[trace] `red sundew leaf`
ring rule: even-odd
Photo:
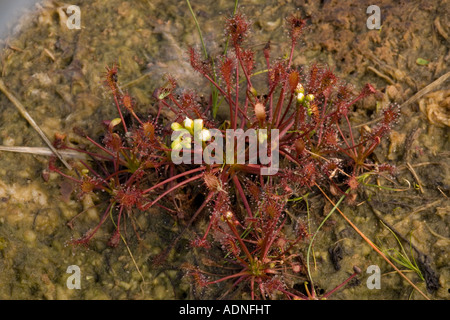
[[[319,87],[317,91],[317,93],[323,93],[323,92],[331,89],[337,82],[337,78],[333,72],[329,69],[326,69],[321,75]]]
[[[201,238],[197,238],[191,241],[191,246],[195,247],[200,248],[210,249],[211,247],[211,246],[210,242],[205,239]]]
[[[273,296],[275,292],[285,288],[285,284],[282,282],[280,278],[272,277],[268,280],[264,281],[261,283],[261,287],[265,293],[271,297]]]
[[[235,240],[233,236],[228,235],[223,239],[222,240],[222,244],[226,249],[229,253],[236,257],[238,257],[241,251],[236,242],[236,238]]]
[[[304,28],[306,25],[306,20],[304,20],[293,14],[286,19],[287,23],[288,31],[292,41],[295,44],[298,40],[302,33]]]
[[[177,81],[174,77],[170,75],[166,75],[166,83],[161,87],[155,90],[154,94],[153,94],[156,99],[161,100],[165,99],[168,96],[173,93],[177,85]]]
[[[351,88],[348,84],[344,83],[343,83],[338,86],[336,94],[336,99],[337,97],[338,101],[348,101],[352,96],[352,90]]]
[[[81,184],[80,185],[80,189],[83,194],[92,192],[95,189],[96,185],[95,179],[91,178],[87,176],[84,176]]]
[[[132,112],[134,111],[134,101],[132,97],[127,93],[125,93],[121,98],[122,105],[129,111]]]
[[[299,72],[295,70],[294,70],[290,72],[288,78],[289,87],[291,92],[294,92],[299,82],[300,76],[299,77]]]
[[[387,164],[388,163],[384,163],[377,166],[377,171],[380,172],[387,172],[390,176],[394,177],[395,176],[397,172],[397,168],[393,165]]]
[[[252,73],[254,66],[255,61],[254,60],[254,52],[250,49],[245,49],[240,52],[241,58],[245,69],[248,75],[249,75]]]
[[[155,129],[154,125],[150,122],[144,122],[142,126],[142,131],[145,137],[148,137],[151,141],[155,139]]]
[[[393,125],[396,124],[400,116],[400,107],[397,103],[393,103],[383,110],[383,118],[381,122],[372,130],[372,139],[376,138],[380,139],[391,131]]]
[[[324,140],[323,140],[327,148],[335,149],[338,145],[338,143],[339,143],[337,130],[333,128],[328,128],[324,133]]]
[[[194,91],[190,90],[186,90],[184,91],[183,91],[179,99],[179,107],[187,114],[192,113],[195,117],[196,118],[200,118],[201,113],[202,113],[200,109],[201,105],[200,106],[199,100],[200,100],[198,96]]]
[[[122,140],[118,134],[114,133],[107,133],[105,136],[104,140],[103,138],[103,144],[109,149],[113,151],[117,152],[123,148],[123,145]]]
[[[204,182],[208,189],[212,191],[217,191],[221,190],[221,183],[214,173],[206,172],[204,175],[203,180],[204,178]]]
[[[251,24],[242,13],[238,13],[231,17],[232,18],[227,19],[225,29],[226,35],[230,37],[232,42],[235,47],[240,46],[247,36],[249,32]]]
[[[227,91],[230,92],[232,91],[233,82],[233,78],[235,67],[235,61],[233,58],[226,56],[228,57],[224,57],[220,60],[219,69],[220,74],[226,85]]]
[[[377,90],[371,84],[367,83],[363,88],[360,94],[364,96],[364,97],[372,94],[376,94],[377,92]]]
[[[116,230],[113,235],[112,235],[108,241],[107,245],[110,247],[114,248],[118,246],[120,242],[121,237],[119,236],[121,235],[119,230],[117,228]]]
[[[356,190],[358,188],[359,184],[359,183],[356,178],[357,177],[352,176],[348,179],[347,184],[352,190]]]
[[[203,75],[207,75],[211,74],[211,67],[209,62],[204,60],[201,58],[201,54],[195,49],[191,47],[188,51],[190,59],[190,63],[193,69]]]
[[[397,123],[398,120],[400,116],[400,107],[398,104],[394,103],[388,106],[383,112],[383,119],[382,123],[386,125],[387,126],[391,126]]]
[[[117,83],[118,79],[118,66],[117,64],[113,64],[113,66],[111,67],[106,66],[105,83],[111,90],[114,93],[116,93],[118,89]]]
[[[279,85],[283,84],[287,77],[287,73],[285,61],[281,60],[277,60],[270,68],[268,72],[269,74],[269,82],[271,90],[275,87]]]
[[[319,69],[316,63],[315,63],[310,67],[309,78],[308,89],[308,93],[316,94],[314,93],[316,93],[318,89],[318,85],[317,80]]]
[[[208,280],[207,278],[201,271],[197,270],[192,270],[188,272],[190,273],[189,274],[193,279],[195,284],[201,288],[206,287],[208,284]]]
[[[118,203],[128,210],[131,209],[136,206],[139,207],[142,201],[142,190],[132,187],[133,188],[121,189],[117,190],[117,195],[116,193],[115,199]]]

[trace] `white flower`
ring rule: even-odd
[[[301,93],[303,94],[304,93],[304,89],[302,85],[299,83],[298,83],[294,91],[294,92],[298,94]]]
[[[207,129],[202,129],[200,133],[200,140],[203,141],[209,141],[211,138],[211,134],[209,130]]]
[[[259,130],[258,131],[258,139],[260,143],[262,143],[266,141],[268,137],[267,131]]]
[[[197,119],[193,120],[193,132],[194,136],[200,138],[201,136],[201,132],[203,128],[203,120],[201,119]]]
[[[193,120],[187,117],[186,117],[184,121],[183,122],[184,127],[191,132],[192,132],[194,128],[194,124]]]
[[[180,149],[182,149],[181,138],[178,138],[172,142],[171,147],[172,151],[182,150]]]
[[[297,96],[297,101],[298,103],[302,103],[303,102],[305,97],[304,93],[300,92],[299,92]]]
[[[180,131],[185,128],[180,124],[177,122],[175,122],[171,124],[171,127],[173,131]]]
[[[192,140],[191,136],[187,130],[183,128],[180,130],[178,130],[178,135],[171,145],[172,150],[180,150],[181,148],[190,149],[191,147]]]

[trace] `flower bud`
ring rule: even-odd
[[[209,130],[207,129],[202,129],[200,133],[200,140],[203,141],[209,141],[211,138],[211,134]]]
[[[304,94],[304,87],[299,83],[298,83],[294,91],[297,94],[301,93]]]
[[[186,149],[191,149],[191,144],[192,142],[191,137],[184,137],[182,140],[181,145]]]
[[[233,217],[233,213],[231,211],[227,211],[227,212],[223,214],[224,221],[225,220],[226,220],[230,221]]]
[[[201,132],[201,131],[203,128],[203,120],[201,119],[196,119],[194,120],[193,121],[193,128],[194,132]]]
[[[263,132],[262,130],[258,130],[258,139],[260,143],[262,143],[266,141],[267,140],[268,136],[267,132]]]
[[[307,96],[305,97],[307,101],[313,101],[315,97],[313,94],[307,94],[309,95],[305,95]]]
[[[111,121],[109,125],[110,129],[111,129],[121,123],[121,119],[120,118],[116,118],[112,120]]]
[[[305,100],[305,96],[304,93],[300,92],[299,92],[297,96],[297,103],[301,103]]]
[[[187,117],[186,117],[184,121],[183,122],[184,127],[187,129],[191,132],[192,132],[194,128],[194,124],[193,120]]]
[[[171,129],[174,131],[180,131],[184,129],[184,127],[180,124],[177,122],[175,122],[171,124]]]
[[[298,154],[300,154],[304,151],[305,147],[305,143],[304,143],[303,139],[300,138],[296,140],[294,145],[296,150]]]
[[[181,137],[178,138],[172,142],[171,147],[172,151],[181,150],[182,148],[181,141]]]
[[[255,114],[258,121],[263,122],[265,120],[266,116],[265,109],[263,104],[258,102],[258,103],[255,104],[254,109]]]

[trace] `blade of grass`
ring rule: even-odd
[[[338,208],[336,206],[334,203],[322,189],[316,184],[315,184],[330,203],[335,206],[333,209],[336,208],[341,215],[360,236],[378,253],[381,257],[397,271],[410,285],[422,295],[425,299],[430,300],[430,298],[425,295],[416,285],[397,268],[386,256],[370,239],[365,236],[363,232],[359,230],[343,212]]]
[[[186,0],[189,10],[193,18],[200,38],[204,55],[205,59],[208,60],[208,54],[206,48],[206,46],[204,40],[199,23],[193,10],[189,0]],[[218,98],[218,90],[212,85],[211,84],[212,96],[212,108],[213,116],[215,119],[217,112],[218,106],[217,102]],[[212,61],[213,78],[215,82],[217,79],[214,66],[214,61],[212,60]]]
[[[200,38],[205,59],[208,60],[209,57],[207,51],[203,36],[201,30],[200,26],[192,7],[189,0],[186,0],[189,10],[193,18]],[[217,114],[219,104],[218,101],[219,93],[217,89],[212,85],[211,84],[212,92],[212,109],[213,117],[215,118]],[[214,81],[217,81],[217,77],[215,72],[214,61],[212,60],[213,77]],[[238,5],[238,0],[235,0],[235,4],[233,12],[234,15],[236,13]],[[228,48],[229,39],[228,38],[225,46],[224,55],[226,55]]]
[[[396,240],[401,250],[401,252],[398,250],[393,248],[389,249],[381,250],[386,252],[389,257],[400,265],[415,272],[423,282],[425,280],[414,258],[412,251],[412,245],[410,240],[410,250],[413,260],[413,261],[409,258],[400,240],[397,236],[394,231],[381,221],[380,221],[392,234]],[[392,251],[394,254],[389,253]]]
[[[121,239],[125,245],[133,263],[144,284],[146,283],[145,279],[131,251],[127,243],[127,242],[121,232],[119,232]],[[112,205],[109,214],[110,212],[110,217],[113,224],[116,229],[119,228],[114,220],[112,213],[115,206],[116,205]],[[142,292],[143,292],[142,286],[141,288]]]
[[[199,24],[195,14],[193,10],[189,0],[186,0],[187,5],[194,20],[199,36],[201,41],[202,47],[204,53],[205,59],[208,59],[208,55],[202,34],[202,32]]]
[[[330,211],[328,214],[322,221],[318,227],[311,240],[308,247],[307,254],[307,262],[306,262],[308,274],[309,278],[311,282],[311,287],[314,294],[315,296],[315,292],[312,278],[309,265],[310,265],[309,260],[312,248],[313,243],[318,233],[324,224],[329,218],[332,214],[337,208],[344,199],[346,195],[343,195]],[[345,192],[347,193],[350,191],[348,190]]]

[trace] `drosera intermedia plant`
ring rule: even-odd
[[[105,134],[101,141],[97,141],[87,135],[78,127],[75,132],[90,142],[93,148],[84,148],[74,147],[65,141],[64,136],[59,135],[55,137],[55,148],[74,150],[87,155],[92,161],[80,161],[74,164],[74,174],[65,173],[55,165],[54,159],[50,161],[49,169],[57,172],[76,183],[79,198],[88,197],[95,193],[100,194],[101,199],[103,194],[108,195],[106,202],[106,208],[97,226],[84,234],[81,238],[73,240],[73,243],[87,245],[94,235],[109,216],[114,216],[115,230],[108,243],[112,246],[118,246],[121,232],[121,223],[123,216],[132,216],[132,210],[144,211],[150,200],[148,186],[153,177],[170,165],[170,149],[165,144],[159,133],[162,129],[157,122],[157,118],[140,119],[134,112],[134,101],[131,96],[120,89],[118,82],[118,69],[117,64],[106,68],[105,83],[111,92],[120,117],[104,122]],[[124,114],[132,115],[125,120]],[[69,225],[73,227],[74,221],[72,220]]]
[[[285,210],[289,199],[292,195],[292,191],[284,180],[277,186],[266,186],[262,190],[254,183],[250,181],[246,185],[252,205],[253,216],[239,219],[230,206],[230,200],[226,192],[222,193],[216,200],[207,230],[211,235],[208,242],[206,235],[202,238],[195,239],[193,245],[205,250],[209,250],[214,246],[220,247],[224,255],[222,259],[216,258],[213,264],[209,260],[203,268],[186,263],[184,267],[199,289],[206,288],[212,289],[217,285],[228,281],[229,285],[224,287],[220,297],[226,299],[234,296],[239,288],[244,288],[244,292],[249,292],[249,299],[276,299],[311,300],[326,299],[335,292],[343,287],[361,272],[356,267],[354,273],[334,289],[319,296],[314,290],[308,289],[308,278],[303,259],[303,253],[310,235],[304,222],[297,221],[294,230],[289,233],[286,225],[288,218]],[[304,283],[304,293],[294,286],[298,283]],[[214,273],[213,269],[219,269],[222,274]]]
[[[303,267],[301,261],[295,252],[298,244],[307,237],[304,227],[299,227],[293,238],[287,238],[283,231],[286,220],[284,209],[289,193],[277,194],[272,187],[266,186],[264,191],[249,181],[250,185],[246,186],[255,205],[251,207],[253,215],[239,220],[233,209],[227,192],[223,192],[216,200],[207,231],[211,236],[207,238],[207,233],[200,239],[195,239],[193,245],[202,247],[209,250],[214,245],[220,246],[225,254],[222,263],[235,272],[224,275],[211,275],[197,267],[188,265],[184,266],[200,287],[206,286],[210,287],[216,284],[227,281],[232,282],[230,290],[223,295],[232,294],[233,289],[244,283],[250,290],[250,299],[256,299],[275,298],[277,293],[282,294],[289,298],[294,298],[298,296],[289,290],[284,278],[298,277]]]
[[[135,112],[135,103],[131,96],[122,90],[119,83],[119,71],[116,65],[107,68],[105,83],[111,92],[119,117],[104,122],[105,137],[98,141],[77,130],[94,147],[83,149],[75,148],[61,140],[55,142],[60,149],[75,149],[88,155],[93,161],[80,161],[74,165],[75,174],[65,173],[52,162],[50,168],[77,183],[80,196],[95,193],[106,195],[106,208],[99,224],[74,243],[87,245],[108,216],[113,218],[115,229],[108,244],[116,247],[123,232],[121,222],[127,218],[156,206],[178,220],[183,227],[180,233],[153,262],[162,264],[177,242],[200,216],[207,210],[205,229],[190,241],[192,246],[205,251],[219,245],[225,264],[233,266],[235,272],[216,274],[215,278],[205,279],[207,272],[188,263],[184,266],[199,284],[209,286],[231,280],[231,291],[242,284],[252,299],[281,298],[318,298],[313,285],[307,295],[293,289],[296,283],[312,282],[308,269],[314,236],[309,233],[309,223],[298,222],[296,232],[288,232],[290,225],[286,212],[292,201],[312,192],[322,194],[343,215],[330,196],[340,197],[339,203],[346,199],[352,200],[358,189],[368,176],[393,172],[393,166],[373,163],[371,155],[399,118],[399,108],[394,103],[383,110],[382,120],[371,129],[355,132],[349,118],[350,111],[360,100],[376,93],[376,89],[370,84],[365,85],[357,95],[327,67],[314,64],[308,67],[296,67],[291,64],[306,22],[296,14],[285,19],[291,44],[286,58],[272,59],[269,44],[257,53],[251,45],[251,24],[243,13],[238,11],[226,20],[224,29],[231,48],[219,57],[204,56],[191,47],[188,51],[192,69],[209,81],[214,90],[215,99],[201,99],[199,92],[179,89],[175,77],[168,75],[165,84],[154,92],[156,111],[145,118]],[[272,163],[235,163],[239,156],[236,143],[233,150],[215,150],[215,154],[221,154],[223,162],[175,163],[173,154],[181,152],[190,155],[201,153],[213,143],[211,134],[214,130],[224,137],[227,129],[235,131],[239,129],[270,133],[274,130],[278,131],[276,143],[268,136],[258,135],[257,145],[260,150],[263,142],[271,141],[268,153],[278,150],[280,156],[279,167],[275,174],[265,175],[261,172]],[[199,195],[200,202],[187,216],[175,202],[178,193],[188,193],[193,196]],[[266,64],[266,87],[256,89],[253,83],[258,53]],[[194,138],[179,136],[173,141],[174,133],[183,131],[192,135],[196,126],[201,134],[199,147]],[[221,100],[228,112],[226,119],[216,119],[214,109],[217,105]],[[252,151],[250,140],[244,140],[244,159],[251,159]],[[174,116],[170,119],[165,118],[163,108],[170,110]],[[372,242],[358,231],[365,241]],[[327,298],[334,290],[321,297]]]

